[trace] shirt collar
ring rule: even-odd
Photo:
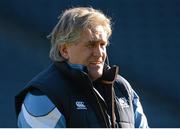
[[[71,68],[82,71],[87,73],[87,67],[81,64],[74,64],[67,62],[67,63]]]

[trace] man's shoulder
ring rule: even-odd
[[[51,64],[46,68],[36,75],[31,81],[38,80],[36,79],[41,79],[46,80],[50,78],[51,80],[53,76],[54,77],[57,77],[55,75],[59,74],[58,70],[57,69],[53,63]]]
[[[44,86],[50,86],[51,88],[51,85],[59,85],[59,83],[60,83],[64,80],[61,74],[58,70],[54,64],[55,63],[53,63],[48,66],[50,67],[47,67],[47,68],[43,70],[28,82],[26,86],[28,87],[31,86],[43,85]]]
[[[131,86],[130,84],[125,78],[118,74],[115,82],[115,89],[117,93],[118,91],[121,92],[126,92],[130,95],[131,95],[132,98],[134,95],[134,91]]]
[[[123,85],[131,89],[131,85],[130,84],[125,78],[118,74],[116,79],[116,83],[121,84],[119,85]]]

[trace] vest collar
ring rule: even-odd
[[[68,77],[72,78],[74,81],[74,79],[78,79],[78,78],[83,75],[81,75],[82,73],[89,77],[88,75],[88,71],[86,66],[79,64],[74,64],[68,63],[65,61],[62,62],[56,62],[54,63],[56,67]],[[119,71],[119,67],[117,66],[115,66],[111,67],[106,64],[104,66],[103,73],[102,77],[101,77],[94,81],[97,82],[101,82],[105,84],[111,84],[115,82],[113,81],[115,81]]]

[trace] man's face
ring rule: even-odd
[[[78,40],[76,44],[69,45],[64,47],[63,51],[61,49],[61,54],[64,52],[65,57],[70,63],[75,64],[81,64],[87,67],[88,69],[88,73],[92,80],[96,80],[98,78],[102,76],[103,72],[104,63],[107,55],[106,50],[107,45],[108,43],[107,34],[102,26],[97,26],[92,29],[88,29],[83,32],[82,33],[80,40]]]

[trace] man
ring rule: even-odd
[[[116,66],[110,67],[106,62],[107,55],[106,48],[108,45],[108,40],[111,34],[111,26],[110,19],[108,18],[101,12],[92,8],[84,7],[79,7],[66,10],[61,16],[59,21],[50,35],[51,43],[50,57],[53,63],[46,69],[39,74],[28,83],[25,89],[22,90],[16,97],[16,111],[18,119],[18,127],[36,127],[40,128],[47,127],[52,128],[56,127],[60,128],[64,127],[101,128],[115,128],[119,127],[126,128],[148,128],[148,124],[137,95],[126,80],[118,74],[118,67]]]

